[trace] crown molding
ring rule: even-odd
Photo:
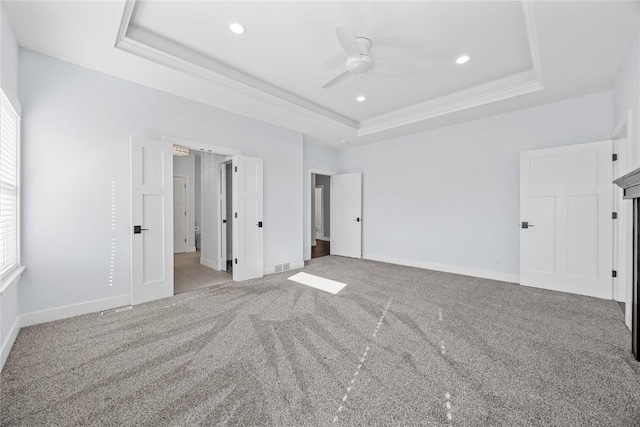
[[[422,103],[417,104],[363,121],[358,132],[358,136],[371,135],[380,132],[468,109],[537,91],[543,88],[542,84],[535,78],[531,78],[533,71],[526,72],[481,85],[462,91]]]
[[[126,0],[124,10],[115,44],[118,49],[212,83],[222,85],[252,98],[291,112],[316,123],[344,134],[362,136],[370,135],[468,109],[538,91],[544,89],[533,6],[533,0],[521,0],[532,65],[528,71],[498,79],[440,97],[383,114],[358,122],[243,72],[156,34],[131,24],[136,12],[137,0]]]
[[[151,32],[134,26],[131,21],[135,14],[137,0],[127,0],[115,44],[116,48],[196,77],[227,87],[254,98],[288,110],[318,122],[323,125],[343,132],[354,133],[358,126],[357,122],[288,92],[267,83],[204,55],[200,54]]]

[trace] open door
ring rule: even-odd
[[[220,237],[219,254],[219,271],[227,271],[227,210],[226,201],[227,197],[226,190],[226,170],[227,162],[222,162],[218,164],[219,182],[218,198],[219,208],[219,233]]]
[[[520,283],[524,285],[609,299],[612,299],[612,260],[613,232],[612,207],[613,203],[612,168],[612,141],[604,141],[522,152],[520,167],[520,213],[521,217],[520,252]]]
[[[232,232],[234,261],[233,268],[233,281],[239,281],[263,277],[264,272],[263,245],[263,164],[262,159],[236,155],[232,159],[233,175],[232,183],[233,195],[232,201],[234,215]]]
[[[173,181],[172,144],[165,142],[132,137],[131,144],[132,225],[132,304],[137,304],[173,295],[173,237],[172,233],[173,223]]]
[[[362,197],[362,173],[353,173],[351,174],[335,175],[331,176],[331,241],[330,250],[332,255],[337,255],[361,259],[362,253],[362,242],[361,238],[362,234],[362,207],[361,203]]]

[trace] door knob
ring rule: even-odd
[[[360,218],[358,217],[353,221],[360,222]]]
[[[141,227],[143,226],[135,225],[134,226],[134,234],[141,234],[141,231],[146,231],[149,229],[143,228]]]
[[[523,221],[521,224],[521,228],[524,229],[531,228],[529,227],[534,227],[534,225],[532,224],[527,223],[529,222]]]

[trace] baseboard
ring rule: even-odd
[[[0,372],[1,372],[8,357],[20,329],[20,322],[21,318],[19,315],[15,320],[12,326],[9,334],[5,341],[1,344],[0,357]]]
[[[290,266],[289,270],[285,270],[284,272],[303,268],[304,266],[304,261],[296,261],[294,262],[290,262]],[[264,275],[267,276],[265,275],[275,274],[275,268],[273,265],[269,268],[264,269]]]
[[[217,271],[219,271],[219,267],[218,262],[215,262],[211,260],[201,257],[200,260],[200,264],[213,269]]]
[[[515,283],[519,283],[519,275],[507,273],[490,271],[457,266],[448,265],[428,262],[416,260],[402,259],[379,255],[365,254],[363,259],[413,267],[450,273],[494,280]]]
[[[317,238],[317,240],[325,241],[330,242],[330,238],[325,236]]]
[[[20,316],[20,327],[24,327],[48,322],[77,316],[129,305],[131,304],[131,295],[128,294],[109,298],[91,301],[28,313],[25,313]]]

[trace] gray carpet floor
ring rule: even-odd
[[[524,287],[506,283],[379,263],[328,256],[311,261],[304,271],[349,284],[336,296],[286,280],[295,271],[269,276],[263,279],[196,290],[118,313],[92,314],[22,329],[0,378],[1,425],[119,425],[174,426],[200,425],[289,426],[365,425],[442,426],[640,426],[640,364],[630,355],[630,334],[623,323],[623,316],[616,302]]]

